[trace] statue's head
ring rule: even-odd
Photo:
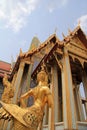
[[[39,81],[46,83],[47,85],[48,81],[48,76],[46,72],[44,67],[42,66],[41,70],[37,75],[37,82],[41,82]]]
[[[4,78],[8,78],[7,74],[5,72],[4,77]]]

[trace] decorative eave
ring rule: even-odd
[[[65,44],[69,43],[72,38],[76,36],[80,39],[86,48],[87,48],[87,38],[83,31],[82,30],[80,26],[76,26],[78,27],[76,28],[72,31],[73,32],[69,31],[69,35],[65,37],[64,35],[64,38],[62,42]]]

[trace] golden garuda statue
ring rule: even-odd
[[[0,119],[11,119],[11,116],[13,120],[13,124],[14,130],[37,130],[38,128],[41,129],[42,119],[43,121],[44,109],[46,103],[47,103],[49,107],[53,108],[53,98],[49,88],[47,84],[48,83],[48,79],[47,74],[43,68],[37,75],[37,79],[38,85],[34,88],[31,89],[26,93],[20,97],[20,108],[18,105],[14,104],[7,104],[1,101],[0,102],[2,106],[2,108],[0,110]],[[25,98],[26,100],[29,96],[33,96],[34,98],[34,104],[30,107],[26,107],[25,102]]]

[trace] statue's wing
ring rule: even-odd
[[[28,111],[28,109],[24,109],[14,104],[9,104],[3,103],[1,100],[0,103],[2,106],[2,108],[0,108],[0,119],[5,119],[9,119],[9,117],[12,117],[16,119],[20,122],[27,127],[29,127],[27,123],[26,125],[26,123],[23,118],[23,117]],[[6,117],[7,117],[8,118],[6,118]]]
[[[0,119],[4,119],[10,121],[12,117],[13,116],[9,115],[11,114],[6,111],[1,107],[0,110]]]

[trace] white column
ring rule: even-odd
[[[83,110],[81,97],[80,90],[78,88],[77,93],[78,105],[79,109],[80,119],[82,121],[84,121],[85,117],[84,119],[84,114]]]
[[[64,119],[65,123],[64,122],[65,127],[68,127],[68,129],[75,129],[77,128],[76,123],[75,109],[74,104],[73,88],[72,85],[72,78],[70,65],[68,53],[67,49],[65,46],[64,51],[63,63],[62,78],[62,83],[63,87],[62,85],[63,93],[63,111],[64,117],[63,115]]]
[[[44,111],[43,124],[43,125],[47,125],[48,123],[48,107],[46,103]]]
[[[87,98],[87,75],[85,71],[83,71],[82,74],[82,80],[84,88],[85,92],[84,90],[85,93],[85,97]]]

